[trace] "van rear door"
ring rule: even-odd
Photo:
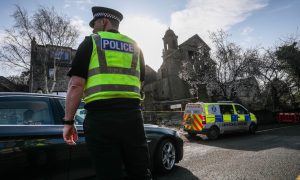
[[[192,104],[187,104],[185,109],[184,118],[184,123],[183,123],[186,129],[194,130],[197,131],[201,131],[203,128],[203,124],[202,119],[200,119],[201,114],[202,116],[203,110],[203,105],[199,103],[194,103]]]

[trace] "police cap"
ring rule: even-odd
[[[93,18],[90,22],[89,24],[93,29],[94,25],[94,22],[99,18],[107,18],[117,20],[119,23],[123,18],[123,16],[119,11],[112,9],[104,7],[95,6],[93,7],[92,8]]]

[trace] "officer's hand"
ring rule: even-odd
[[[63,133],[63,137],[65,142],[70,145],[76,145],[76,143],[75,143],[78,139],[78,135],[77,130],[75,126],[76,125],[69,125],[65,124],[64,126]]]

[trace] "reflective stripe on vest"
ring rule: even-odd
[[[128,98],[136,98],[141,99],[140,94],[140,70],[138,66],[139,64],[139,49],[134,42],[129,38],[125,36],[119,34],[118,36],[129,40],[129,42],[121,41],[117,39],[109,38],[110,33],[101,32],[98,34],[93,34],[92,37],[94,41],[93,44],[93,51],[94,55],[96,55],[95,50],[97,50],[97,56],[91,55],[90,65],[88,73],[88,77],[84,93],[85,95],[85,102],[87,103],[95,100],[111,98],[117,97]],[[105,53],[112,53],[113,55],[108,57],[114,57],[114,53],[125,53],[128,59],[128,54],[132,54],[131,67],[114,67],[108,66],[107,58]],[[105,49],[105,44],[111,42],[116,44],[113,44],[115,49]],[[123,45],[122,50],[118,45]],[[124,81],[121,81],[120,78],[124,78]],[[105,37],[106,34],[109,37]],[[98,62],[98,65],[94,64]],[[117,55],[124,56],[119,54]],[[110,50],[110,52],[106,52]]]
[[[124,68],[108,67],[100,67],[98,68],[94,68],[88,71],[88,77],[90,77],[94,75],[101,74],[99,73],[104,74],[123,74],[135,76],[139,78],[140,78],[140,72],[135,69]]]
[[[140,89],[136,87],[128,85],[96,85],[98,86],[94,86],[88,89],[87,89],[85,93],[88,94],[92,94],[96,93],[100,91],[125,91],[129,92],[127,91],[133,92],[140,93]]]

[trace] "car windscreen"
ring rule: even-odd
[[[247,110],[243,107],[239,105],[235,105],[235,107],[237,114],[249,114],[249,111]]]

